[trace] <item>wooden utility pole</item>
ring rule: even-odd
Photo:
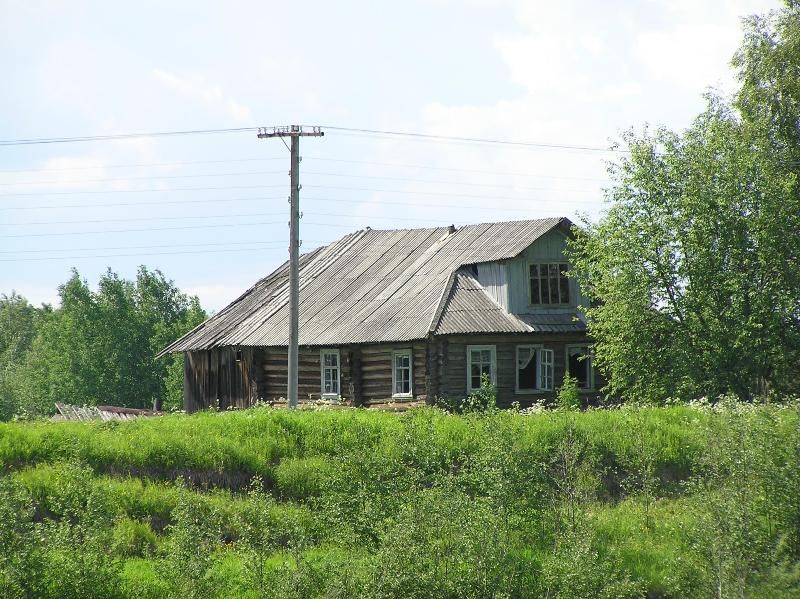
[[[291,137],[290,188],[290,217],[289,226],[290,230],[289,257],[290,266],[289,273],[289,290],[290,336],[288,348],[288,365],[287,396],[289,409],[296,409],[298,402],[299,308],[299,222],[300,218],[299,201],[299,193],[301,186],[299,180],[299,167],[301,160],[299,152],[299,138],[303,136],[324,136],[321,128],[316,126],[304,131],[302,126],[298,125],[283,127],[259,128],[257,136],[260,139],[278,137],[282,138]]]

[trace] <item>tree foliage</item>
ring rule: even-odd
[[[800,359],[800,197],[797,167],[800,151],[797,107],[800,103],[800,12],[789,7],[769,17],[750,19],[742,48],[735,58],[742,86],[733,103],[709,94],[706,110],[681,134],[662,129],[624,135],[628,156],[610,168],[614,183],[608,192],[609,206],[601,220],[578,231],[573,246],[578,275],[593,303],[588,309],[590,333],[597,339],[596,359],[608,379],[610,392],[629,398],[659,400],[669,397],[715,396],[729,392],[746,399],[770,390],[797,393],[800,387],[795,368]]]
[[[114,405],[142,408],[151,407],[155,401],[176,407],[181,405],[182,384],[170,378],[182,378],[182,363],[177,355],[156,360],[155,355],[170,342],[206,318],[197,298],[185,296],[159,270],[151,271],[141,266],[134,281],[125,280],[109,270],[101,278],[95,292],[75,269],[70,279],[59,288],[61,306],[57,309],[35,309],[23,299],[13,295],[0,301],[0,315],[9,315],[0,319],[0,342],[4,369],[14,369],[4,386],[0,378],[0,396],[5,398],[0,416],[7,418],[15,413],[32,415],[52,413],[55,402],[95,405]]]

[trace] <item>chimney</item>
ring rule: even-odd
[[[449,234],[453,234],[456,232],[456,228],[452,223],[449,227]]]

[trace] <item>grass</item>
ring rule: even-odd
[[[775,596],[800,590],[800,501],[800,421],[797,405],[738,406],[715,409],[682,405],[520,415],[509,411],[459,416],[424,408],[401,415],[369,411],[289,412],[263,408],[227,413],[205,413],[110,423],[13,422],[0,424],[0,555],[0,595],[25,596],[36,584],[35,596],[68,596],[86,580],[106,579],[120,597],[265,596],[520,596],[705,597],[719,587]],[[78,548],[91,558],[75,563],[67,586],[49,571],[65,567]]]

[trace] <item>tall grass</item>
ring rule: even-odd
[[[789,596],[800,591],[800,415],[795,404],[780,406],[667,407],[580,411],[566,409],[529,415],[494,411],[456,416],[425,408],[401,415],[361,411],[294,413],[267,409],[183,415],[121,423],[8,423],[0,425],[0,596],[77,596],[82,585],[95,584],[98,596],[143,597],[239,596],[326,597],[634,597]],[[59,570],[69,569],[74,575],[58,578]]]

